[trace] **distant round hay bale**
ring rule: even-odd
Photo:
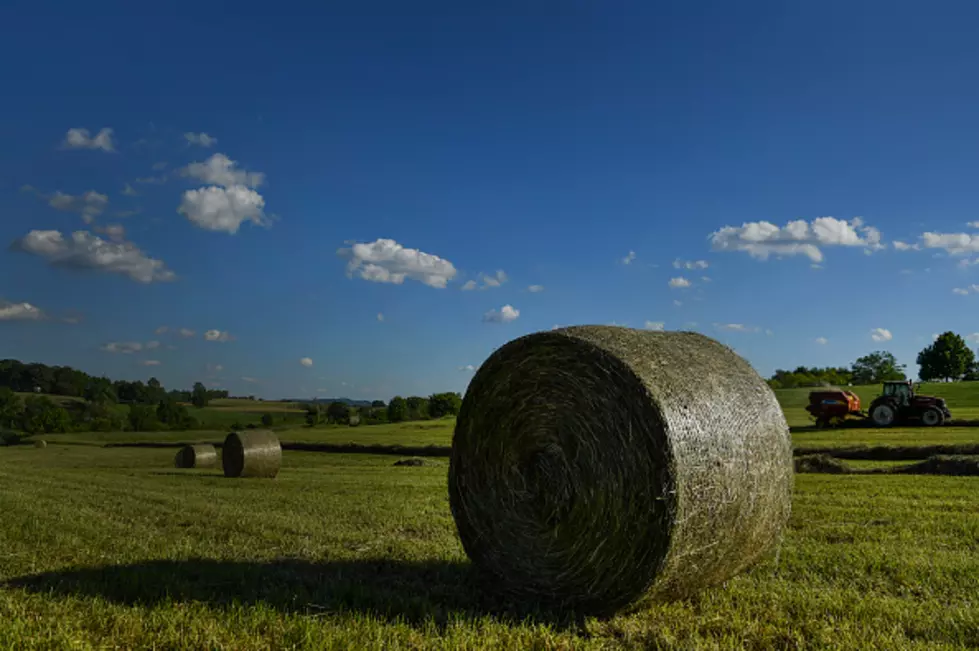
[[[696,333],[643,331],[611,326],[578,326],[524,336],[499,348],[477,371],[467,391],[455,429],[449,472],[450,505],[464,548],[476,566],[504,593],[548,606],[606,615],[641,600],[679,598],[722,582],[764,557],[779,542],[790,512],[794,476],[789,428],[773,392],[745,360],[717,341]]]
[[[34,442],[34,447],[39,449],[46,448],[48,445],[47,441],[43,440],[38,440]]]
[[[242,477],[275,478],[280,468],[282,453],[280,442],[273,431],[256,429],[242,432],[232,432],[226,437],[222,451],[223,470],[226,477]]]
[[[213,444],[199,444],[195,445],[187,445],[181,448],[176,454],[174,463],[176,468],[209,468],[217,465],[217,451]]]

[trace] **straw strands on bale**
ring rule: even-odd
[[[717,341],[696,333],[643,331],[611,326],[579,326],[525,336],[500,347],[479,369],[468,388],[455,429],[449,472],[450,503],[463,546],[473,561],[505,593],[546,606],[606,615],[645,598],[677,598],[722,582],[759,560],[779,542],[789,515],[794,476],[788,425],[772,391],[745,360]]]
[[[280,442],[273,431],[257,429],[231,433],[226,437],[222,451],[223,470],[226,477],[248,477],[275,478],[281,466],[282,452]]]
[[[210,444],[198,444],[194,445],[187,445],[181,448],[177,453],[175,457],[175,466],[178,468],[209,468],[217,465],[217,452],[215,447]]]

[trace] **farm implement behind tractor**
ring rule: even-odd
[[[854,417],[868,420],[875,427],[886,427],[916,421],[925,426],[941,426],[951,419],[951,414],[943,398],[915,394],[914,385],[909,381],[883,382],[882,394],[873,400],[867,413],[860,411],[860,398],[851,391],[839,389],[824,389],[810,392],[806,411],[815,419],[817,427],[839,427],[849,418]]]

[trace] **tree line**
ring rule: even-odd
[[[792,371],[779,369],[767,381],[773,389],[785,388],[876,384],[887,381],[897,381],[907,379],[904,365],[898,363],[894,355],[887,351],[875,351],[858,359],[849,367],[809,367],[801,366]],[[919,352],[916,359],[919,369],[918,378],[922,381],[972,381],[979,380],[979,362],[963,337],[950,330],[936,337],[934,341]]]
[[[307,405],[306,423],[310,426],[326,423],[351,425],[393,423],[409,421],[436,419],[444,417],[458,415],[462,402],[461,394],[454,392],[444,392],[431,395],[427,397],[413,396],[408,397],[396,396],[386,405],[383,401],[375,400],[369,407],[365,405],[355,409],[342,402],[333,402],[325,407],[317,403]]]

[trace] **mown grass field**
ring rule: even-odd
[[[647,605],[605,620],[571,621],[561,614],[527,612],[497,598],[474,574],[457,538],[447,499],[447,459],[434,459],[423,467],[393,467],[396,456],[285,451],[281,474],[274,480],[230,480],[216,470],[173,470],[174,449],[102,448],[105,442],[223,440],[224,429],[203,432],[75,434],[45,436],[52,444],[45,449],[21,446],[0,449],[0,648],[35,649],[169,648],[176,649],[360,649],[365,648],[522,649],[691,648],[760,649],[803,648],[959,649],[979,646],[979,477],[797,474],[790,527],[777,555],[724,585],[686,601]],[[305,428],[286,425],[277,430],[282,441],[417,445],[449,445],[454,422],[448,420],[382,426]],[[947,427],[795,431],[795,445],[920,445],[953,442],[979,443],[979,428]],[[972,396],[928,389],[948,397],[953,413]],[[879,467],[883,462],[848,461],[854,467]],[[792,395],[779,394],[792,410]]]

